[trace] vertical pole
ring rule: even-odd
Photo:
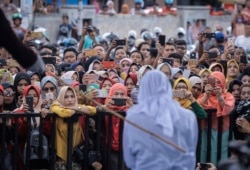
[[[78,3],[78,24],[77,28],[78,32],[77,33],[78,37],[78,41],[80,39],[82,32],[82,13],[83,5],[82,0],[79,0]]]

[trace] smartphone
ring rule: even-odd
[[[102,64],[103,68],[106,69],[114,68],[115,66],[115,62],[113,61],[103,61]]]
[[[185,98],[185,91],[181,90],[173,90],[173,96],[177,98],[181,98],[181,99]]]
[[[112,98],[113,102],[114,100],[114,105],[119,106],[126,106],[126,99],[118,98]]]
[[[84,84],[80,84],[79,86],[79,90],[85,92],[87,88],[88,87]]]
[[[96,50],[90,49],[88,50],[83,51],[85,52],[85,56],[88,57],[93,56],[97,56],[97,54]]]
[[[190,52],[190,59],[196,59],[196,52],[192,52],[191,54]]]
[[[54,100],[54,94],[52,93],[47,93],[46,95],[46,99],[47,101]]]
[[[33,109],[33,97],[28,96],[24,99],[26,100],[26,104],[27,104],[29,108],[29,112],[30,110],[32,113]]]
[[[204,33],[205,38],[215,38],[215,33]]]
[[[217,58],[217,53],[213,52],[208,52],[209,59],[210,58]]]
[[[205,163],[200,163],[200,170],[208,170],[211,166],[209,164]]]
[[[54,57],[42,57],[43,60],[46,66],[46,64],[51,64],[55,66],[56,64],[56,58]]]
[[[211,77],[208,77],[208,84],[209,84],[213,87],[215,87],[215,78]]]
[[[99,89],[98,91],[97,89],[98,95],[97,97],[100,98],[107,98],[108,94],[108,91],[107,90],[103,90]]]
[[[101,89],[100,88],[99,84],[93,83],[91,84],[87,87],[87,92],[93,91],[92,90],[92,89],[99,90],[97,89]]]
[[[164,35],[159,35],[159,44],[160,42],[161,46],[165,46],[166,40],[166,36]]]
[[[0,59],[0,65],[2,66],[6,66],[7,64],[5,59]]]
[[[31,38],[34,39],[38,39],[43,38],[43,33],[41,32],[32,32],[31,34]]]
[[[114,40],[116,41],[116,45],[119,46],[124,46],[126,44],[126,40],[124,39],[117,39],[119,40]]]
[[[188,65],[191,66],[197,66],[198,64],[198,60],[196,59],[189,59],[188,61]]]
[[[92,165],[96,160],[97,162],[97,152],[95,151],[89,151],[89,156],[88,154],[89,158],[89,165]]]
[[[242,55],[244,56],[240,56],[240,63],[247,64],[248,64],[247,57],[248,56]]]
[[[173,61],[174,63],[173,59],[167,58],[162,58],[163,62],[163,63],[167,63],[171,66],[173,66]]]
[[[234,46],[234,38],[232,37],[228,37],[228,41],[227,42],[228,46]]]

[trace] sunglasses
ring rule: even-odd
[[[52,53],[46,52],[44,52],[39,54],[42,56],[52,56]]]
[[[55,87],[47,87],[49,88],[46,87],[42,89],[46,92],[53,91],[55,90]]]
[[[4,91],[4,96],[14,96],[15,92],[8,91]]]

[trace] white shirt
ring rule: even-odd
[[[250,37],[246,37],[245,35],[241,35],[237,37],[235,41],[235,45],[238,47],[242,47],[248,54],[250,51]]]

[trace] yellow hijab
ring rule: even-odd
[[[232,80],[236,79],[240,72],[240,69],[238,64],[236,60],[232,59],[228,61],[227,64],[227,69],[230,63],[234,63],[237,67],[237,74],[236,78],[229,77],[227,72],[226,83],[226,89],[228,89],[229,85]]]
[[[181,81],[185,83],[187,86],[187,91],[191,91],[191,84],[189,80],[185,78],[179,78],[174,82],[173,89],[175,90],[177,86]],[[175,97],[174,99],[179,102],[181,106],[187,109],[191,109],[191,105],[192,103],[190,100],[186,99],[177,98]]]

